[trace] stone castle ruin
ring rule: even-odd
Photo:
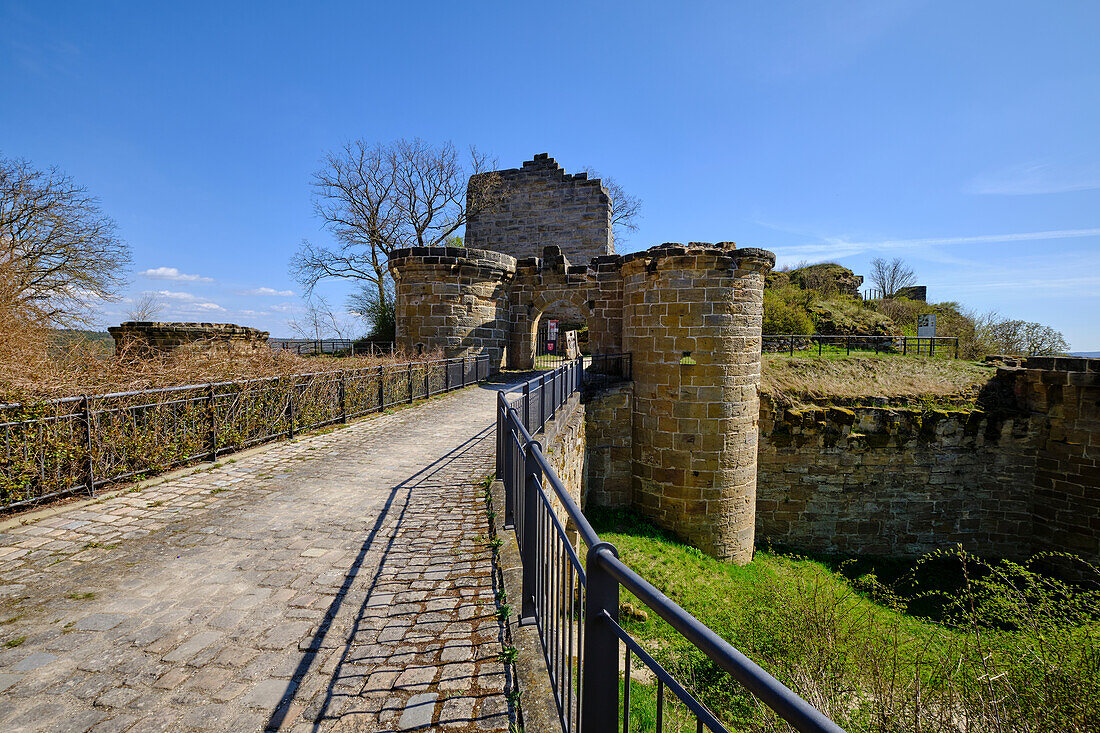
[[[568,312],[587,326],[591,354],[631,353],[633,381],[588,396],[543,436],[562,477],[584,501],[612,507],[633,507],[711,556],[747,563],[757,537],[795,548],[828,552],[912,555],[960,542],[973,551],[1018,558],[1040,550],[1071,550],[1092,561],[1100,560],[1100,500],[1096,467],[1100,430],[1100,359],[1044,364],[999,376],[1007,395],[1001,413],[904,414],[893,408],[824,409],[804,414],[760,404],[761,336],[764,282],[775,261],[772,252],[724,243],[665,244],[627,255],[614,254],[608,196],[599,181],[565,174],[550,157],[541,154],[518,169],[502,172],[501,207],[471,220],[466,247],[407,248],[395,251],[388,262],[396,283],[397,343],[410,351],[440,349],[449,357],[488,353],[495,368],[532,369],[539,323]]]
[[[488,352],[494,366],[521,370],[533,368],[537,326],[549,312],[576,312],[588,326],[590,350],[595,354],[630,352],[633,360],[632,485],[638,508],[712,555],[742,561],[751,558],[754,537],[757,423],[764,279],[774,263],[774,254],[758,249],[740,249],[731,243],[667,244],[624,256],[613,253],[610,200],[599,181],[565,174],[550,157],[541,154],[520,169],[504,172],[501,208],[470,222],[466,242],[487,248],[405,248],[392,253],[389,264],[396,283],[397,343],[412,351],[440,348],[448,356]]]
[[[195,349],[207,351],[222,350],[236,352],[247,352],[267,346],[269,333],[258,329],[231,324],[200,323],[194,322],[163,322],[129,321],[108,329],[115,342],[116,353],[131,352],[135,350],[147,353],[165,353],[182,348]]]

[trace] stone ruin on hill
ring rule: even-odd
[[[233,324],[129,321],[108,329],[115,342],[116,354],[136,350],[152,353],[165,353],[181,348],[205,350],[250,351],[267,346],[268,332]]]

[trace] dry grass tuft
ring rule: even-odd
[[[763,362],[761,388],[762,393],[781,403],[824,400],[857,400],[867,398],[884,398],[891,401],[906,400],[948,399],[962,395],[972,396],[978,388],[989,380],[994,371],[991,367],[960,360],[936,359],[905,356],[828,358],[808,357],[792,357],[766,354]]]

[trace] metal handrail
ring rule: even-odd
[[[762,344],[772,342],[786,343],[790,354],[794,354],[796,340],[810,341],[817,344],[819,356],[822,352],[822,344],[829,342],[843,342],[849,354],[853,344],[871,342],[875,344],[875,352],[879,352],[879,345],[884,344],[894,347],[900,341],[902,355],[913,353],[920,356],[922,343],[926,344],[925,355],[936,356],[936,342],[947,342],[953,346],[953,358],[958,358],[959,350],[959,337],[949,336],[936,337],[920,336],[864,335],[859,334],[841,335],[817,334],[763,334]],[[916,347],[915,353],[910,347],[910,343],[915,343]]]
[[[535,436],[586,380],[583,361],[577,360],[521,385],[522,398],[510,404],[504,391],[497,392],[497,475],[505,483],[505,526],[513,528],[519,541],[523,578],[521,618],[534,623],[539,630],[562,725],[570,733],[616,730],[621,718],[624,730],[629,729],[629,671],[624,682],[626,705],[620,719],[618,649],[620,640],[626,645],[626,669],[634,653],[658,678],[658,711],[663,707],[663,690],[667,687],[695,715],[699,730],[727,731],[717,718],[632,639],[618,623],[619,588],[625,588],[790,725],[802,733],[844,733],[840,727],[644,579],[619,559],[617,550],[598,535],[556,473]],[[588,550],[583,568],[571,545],[561,549],[562,524],[552,512],[538,513],[539,507],[550,507],[550,496],[557,500]],[[574,632],[571,614],[563,633],[560,617],[563,606],[573,610],[573,590],[583,591],[583,624]],[[576,671],[581,695],[573,701],[573,659],[561,659],[558,642],[564,634],[571,650],[574,634],[579,644]],[[563,590],[563,571],[553,569],[563,563],[568,572],[568,600],[547,597],[548,577],[554,590]],[[533,420],[530,409],[533,391],[539,394],[539,417]],[[551,410],[543,409],[548,388],[553,395]]]
[[[270,440],[329,425],[476,383],[490,377],[491,365],[488,354],[329,371],[53,399],[40,402],[0,405],[0,479],[18,490],[0,499],[0,511],[9,511],[84,491],[92,496],[98,486],[170,469],[201,458],[210,459]],[[137,451],[123,443],[127,435],[146,446]]]

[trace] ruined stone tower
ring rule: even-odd
[[[586,173],[568,174],[547,153],[540,153],[519,168],[491,172],[471,176],[470,192],[488,191],[493,204],[487,207],[469,206],[471,214],[466,226],[465,243],[469,247],[497,251],[519,258],[541,256],[545,246],[557,246],[571,262],[586,264],[591,258],[614,253],[611,219],[611,200],[598,178],[589,180]]]
[[[736,249],[732,243],[686,245],[667,244],[623,258],[623,347],[633,358],[634,395],[632,445],[632,492],[635,507],[712,556],[743,563],[751,560],[754,536],[762,310],[764,277],[774,264],[774,254],[758,249]]]
[[[395,250],[389,259],[390,272],[395,280],[397,344],[412,354],[441,349],[446,357],[488,353],[492,367],[496,369],[503,365],[510,326],[508,289],[516,270],[516,259],[500,253],[473,249],[448,247],[418,247]]]

